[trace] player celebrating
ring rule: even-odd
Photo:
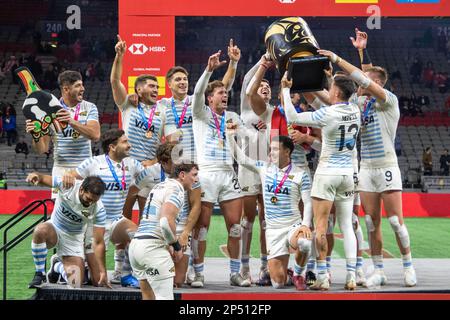
[[[318,252],[317,268],[318,272],[316,283],[309,288],[317,290],[329,290],[329,282],[326,265],[327,243],[326,235],[330,211],[334,201],[336,209],[336,216],[344,236],[344,247],[347,265],[347,273],[345,289],[353,291],[356,287],[356,240],[352,225],[352,210],[354,194],[354,163],[356,159],[356,139],[360,125],[360,112],[356,105],[348,102],[349,97],[354,93],[356,88],[351,80],[344,76],[336,76],[333,80],[329,94],[332,105],[328,107],[323,107],[316,111],[297,114],[290,100],[290,89],[292,82],[287,79],[287,72],[282,79],[283,96],[286,106],[286,113],[288,122],[297,124],[322,128],[322,147],[320,159],[315,175],[311,194],[313,198],[313,210],[315,218],[316,241]]]
[[[185,190],[190,190],[193,184],[198,181],[198,169],[196,164],[178,164],[173,167],[173,172],[169,178],[155,186],[151,191],[137,231],[130,245],[130,261],[133,269],[139,279],[143,300],[173,300],[173,289],[174,265],[172,259],[176,262],[182,258],[182,248],[176,237],[176,220],[183,206]]]
[[[384,273],[382,250],[381,217],[381,201],[382,201],[389,221],[395,233],[398,245],[402,256],[404,272],[404,282],[406,287],[411,287],[417,285],[417,279],[412,263],[409,234],[403,220],[402,203],[402,181],[394,146],[394,141],[400,114],[397,96],[383,88],[387,80],[387,71],[380,67],[367,68],[365,73],[332,52],[323,50],[321,54],[326,55],[351,77],[360,87],[361,96],[353,96],[352,100],[359,105],[362,115],[361,144],[360,179],[357,190],[360,192],[362,205],[365,212],[366,226],[369,232],[369,242],[371,249],[372,260],[375,268],[375,273],[366,280],[367,287],[375,287],[386,284],[387,279]]]
[[[267,246],[269,254],[268,259],[269,270],[272,286],[277,289],[282,288],[288,280],[287,269],[289,258],[289,247],[295,250],[296,254],[293,282],[297,290],[306,290],[306,285],[303,273],[311,247],[311,233],[310,229],[312,217],[310,195],[311,181],[308,173],[304,170],[293,165],[291,161],[291,155],[294,149],[294,145],[291,138],[284,136],[273,137],[270,147],[270,162],[256,161],[249,158],[238,148],[230,131],[229,139],[230,147],[236,157],[239,164],[257,173],[263,183]],[[300,199],[304,201],[304,219],[302,220],[299,208]]]
[[[197,287],[202,287],[204,282],[203,271],[203,263],[206,246],[206,237],[214,204],[217,200],[220,206],[224,216],[228,233],[228,242],[227,246],[230,257],[230,284],[238,286],[250,286],[251,282],[242,278],[239,273],[240,267],[239,255],[240,251],[240,237],[241,233],[240,218],[242,210],[241,192],[237,178],[233,168],[233,160],[229,152],[225,132],[225,127],[237,127],[241,125],[240,117],[235,113],[227,110],[228,94],[222,82],[214,81],[208,84],[209,79],[213,71],[226,63],[219,60],[220,51],[209,57],[207,68],[200,78],[195,88],[193,104],[194,134],[198,161],[200,170],[199,177],[202,188],[202,207],[198,225],[199,229],[198,241],[203,241],[202,247],[199,245],[198,259],[194,260],[195,278],[190,286]],[[205,107],[205,94],[209,105]]]
[[[81,281],[84,277],[84,236],[88,227],[93,227],[93,247],[98,268],[90,269],[99,271],[91,274],[94,286],[109,286],[105,265],[105,244],[103,239],[106,214],[100,198],[105,190],[105,184],[98,176],[89,176],[82,181],[78,181],[70,187],[63,186],[62,180],[51,176],[33,172],[27,176],[27,181],[35,185],[39,184],[59,189],[53,212],[50,220],[40,224],[34,230],[31,248],[36,272],[28,287],[33,288],[45,282],[45,264],[48,250],[56,246],[58,255],[63,261],[52,265],[50,271],[56,271],[73,287],[81,287]]]
[[[70,170],[75,168],[84,160],[92,156],[91,145],[91,141],[97,141],[100,137],[100,126],[98,120],[98,112],[97,108],[93,103],[83,100],[84,88],[81,75],[79,72],[67,70],[58,75],[58,82],[61,92],[61,97],[60,102],[63,108],[57,112],[58,121],[67,122],[68,126],[60,133],[52,131],[52,137],[48,136],[44,136],[36,143],[33,138],[32,144],[37,153],[42,154],[48,152],[51,138],[54,146],[54,165],[52,171],[52,178],[61,178],[66,170]],[[26,120],[26,132],[33,132],[34,125],[30,120]],[[56,197],[57,189],[52,189],[52,198]]]

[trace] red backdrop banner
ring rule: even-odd
[[[406,217],[450,217],[450,194],[411,193],[403,193],[403,212]],[[2,205],[0,208],[0,214],[10,214],[19,212],[24,207],[32,201],[37,200],[45,199],[50,197],[50,191],[24,190],[0,190],[0,202]],[[137,213],[134,211],[133,217],[137,218]],[[41,214],[43,211],[37,211]]]
[[[369,6],[375,5],[379,7],[381,16],[450,16],[450,4],[448,0],[441,0],[434,3],[413,3],[403,3],[399,0],[229,0],[225,3],[217,1],[195,0],[154,0],[150,1],[130,0],[119,0],[119,13],[125,15],[144,15],[163,16],[167,15],[180,16],[297,16],[370,16],[367,12]]]

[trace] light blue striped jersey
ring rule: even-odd
[[[139,161],[148,160],[156,158],[156,151],[161,142],[165,120],[165,115],[164,110],[159,103],[156,104],[156,108],[150,128],[149,128],[153,135],[149,138],[146,136],[148,121],[153,106],[144,105],[141,101],[140,105],[144,113],[144,118],[138,108],[134,106],[129,102],[127,97],[125,103],[121,106],[123,122],[128,124],[123,126],[125,132],[131,145],[130,156]]]
[[[69,124],[61,133],[57,133],[52,126],[52,140],[54,147],[54,165],[56,166],[72,168],[77,167],[84,159],[92,157],[91,144],[91,140],[75,131]],[[81,100],[78,121],[79,122],[84,125],[89,121],[99,121],[97,108],[93,103],[83,100]],[[77,105],[69,109],[72,118],[74,117]]]
[[[83,181],[76,181],[73,187],[66,189],[62,186],[61,178],[53,178],[53,187],[58,189],[58,193],[51,218],[52,223],[60,230],[69,234],[83,236],[86,230],[87,226],[92,224],[96,227],[105,227],[106,213],[101,200],[88,207],[83,206],[80,200],[79,190]]]
[[[397,158],[395,151],[395,141],[397,126],[399,121],[400,115],[398,100],[396,96],[388,90],[384,89],[386,96],[386,102],[382,102],[376,99],[374,103],[370,103],[371,97],[363,96],[357,97],[355,93],[350,100],[359,105],[363,121],[361,131],[361,160],[360,165],[364,168],[378,168],[389,167],[398,165]]]
[[[356,142],[361,123],[359,107],[353,103],[339,103],[331,106],[325,106],[314,112],[304,112],[296,115],[293,123],[313,127],[317,127],[322,129],[322,144],[321,153],[318,166],[316,170],[316,174],[329,175],[353,175],[354,171],[354,164],[356,161]]]
[[[200,112],[196,115],[194,115],[194,120],[193,124],[195,140],[199,170],[205,170],[214,171],[233,170],[233,161],[228,146],[228,142],[225,138],[226,125],[237,124],[237,128],[243,128],[242,122],[237,114],[231,111],[224,111],[225,121],[224,128],[221,139],[224,141],[223,147],[219,145],[219,138],[215,120],[213,116],[211,108],[204,105]],[[222,119],[222,115],[215,114],[220,128],[220,126]]]
[[[142,172],[140,173],[136,179],[136,185],[139,189],[148,188],[151,190],[159,183],[160,183],[163,176],[161,173],[161,164],[157,163],[147,168]],[[187,219],[191,210],[189,198],[189,192],[186,190],[184,193],[184,204],[180,213],[176,221],[177,231],[177,235],[181,234],[187,222]],[[192,189],[200,188],[200,182],[193,183]]]
[[[272,164],[266,164],[260,167],[260,174],[263,184],[263,194],[265,210],[265,220],[268,228],[280,228],[289,226],[293,224],[301,222],[301,217],[299,207],[299,203],[303,196],[310,196],[311,184],[311,179],[309,173],[303,169],[294,165],[289,173],[287,178],[279,192],[275,195],[277,199],[276,203],[272,203],[271,199],[275,196],[274,192],[276,188],[280,183],[288,167],[281,169]],[[274,179],[276,175],[276,185],[274,188]]]
[[[303,147],[303,146],[299,144],[294,144],[294,150],[291,156],[292,161],[296,166],[301,167],[307,167],[307,161],[306,157],[307,151]],[[260,116],[261,120],[266,123],[267,128],[266,133],[267,131],[267,140],[270,141],[270,133],[272,129],[271,125],[272,121],[272,116],[274,111],[274,107],[267,107],[266,111]],[[288,134],[291,134],[294,130],[290,124],[287,128],[288,130]]]
[[[113,175],[107,162],[104,154],[86,160],[81,163],[76,170],[78,174],[84,178],[86,177],[95,175],[100,177],[106,185],[106,189],[104,194],[101,199],[105,208],[108,220],[113,221],[122,217],[123,208],[128,192],[129,188],[139,174],[144,171],[144,167],[136,160],[130,157],[128,157],[123,160],[123,164],[125,169],[125,190],[122,190],[122,183],[123,169],[122,164],[111,160],[111,162],[118,178],[119,182],[117,182]]]
[[[170,203],[176,207],[179,210],[175,218],[176,220],[183,207],[184,197],[184,188],[177,180],[169,178],[158,184],[152,189],[147,200],[135,237],[142,236],[152,236],[165,241],[160,227],[161,209],[164,203]]]
[[[193,128],[192,102],[193,98],[192,96],[188,96],[182,101],[175,100],[173,97],[169,98],[163,98],[159,101],[165,112],[165,122],[164,133],[166,137],[174,133],[178,137],[180,147],[183,151],[183,158],[187,159],[196,164],[195,152],[195,148]],[[187,102],[187,107],[185,115],[182,122],[181,127],[179,127],[179,122],[181,119],[183,108]],[[178,119],[176,123],[176,118],[172,108],[172,103],[174,103]]]

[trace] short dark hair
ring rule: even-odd
[[[138,76],[135,81],[134,87],[136,94],[137,92],[137,87],[142,84],[146,82],[148,80],[152,80],[157,82],[157,77],[153,75],[148,74],[144,74],[139,76]]]
[[[198,167],[197,164],[187,163],[181,163],[179,164],[175,164],[173,167],[171,175],[170,174],[171,178],[177,178],[181,172],[189,173],[193,168],[196,168],[198,171]]]
[[[103,151],[106,155],[109,151],[109,147],[111,144],[116,145],[119,139],[125,134],[124,130],[120,129],[110,129],[102,134],[101,137],[101,143]]]
[[[188,71],[183,67],[181,66],[177,66],[170,68],[167,73],[166,76],[167,81],[169,81],[175,73],[180,72],[186,75],[187,76],[189,75]]]
[[[177,144],[175,143],[169,142],[168,142],[161,144],[157,149],[156,153],[156,157],[158,161],[159,162],[163,162],[167,163],[170,159],[171,160],[172,151]]]
[[[355,93],[357,89],[355,84],[352,79],[351,80],[348,76],[342,75],[338,75],[333,78],[333,84],[337,87],[338,87],[341,92],[341,98],[345,100],[346,101],[348,101],[351,96]]]
[[[282,147],[289,149],[290,151],[290,153],[291,155],[294,150],[294,143],[292,139],[290,137],[286,136],[275,136],[272,138],[272,142],[279,142],[284,146]]]
[[[265,82],[266,83],[270,86],[270,83],[268,79],[264,78],[261,80],[261,83]]]
[[[225,87],[225,86],[222,81],[217,80],[213,80],[215,81],[210,82],[207,87],[205,92],[205,96],[207,97],[211,96],[216,88]]]
[[[106,188],[105,184],[102,179],[98,176],[87,176],[83,181],[81,187],[84,191],[89,192],[93,194],[98,196],[102,196],[104,193]]]
[[[82,81],[82,77],[80,73],[77,71],[68,70],[60,73],[58,77],[58,84],[60,87],[61,88],[66,85],[72,85],[76,82],[80,80]]]

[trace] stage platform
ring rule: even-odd
[[[418,279],[418,286],[410,288],[404,287],[401,259],[384,259],[385,271],[388,280],[388,284],[379,288],[366,288],[358,287],[356,291],[350,292],[343,289],[345,278],[345,259],[336,259],[332,261],[332,284],[330,290],[326,292],[321,292],[309,290],[303,291],[298,291],[292,286],[281,289],[274,289],[270,287],[259,287],[254,285],[248,288],[233,287],[229,285],[229,263],[227,258],[207,258],[205,262],[205,287],[197,290],[188,286],[174,290],[175,299],[180,300],[317,300],[330,299],[355,300],[418,299],[441,299],[450,300],[450,280],[448,276],[450,268],[450,259],[414,259],[413,262],[415,266]],[[118,285],[113,285],[113,289],[101,288],[86,286],[80,289],[71,289],[64,285],[46,284],[37,289],[33,298],[41,300],[137,300],[141,298],[140,291],[136,289],[124,288]],[[251,259],[251,267],[252,275],[256,280],[259,267],[259,259]],[[371,260],[366,259],[364,269],[367,273],[371,271]]]

